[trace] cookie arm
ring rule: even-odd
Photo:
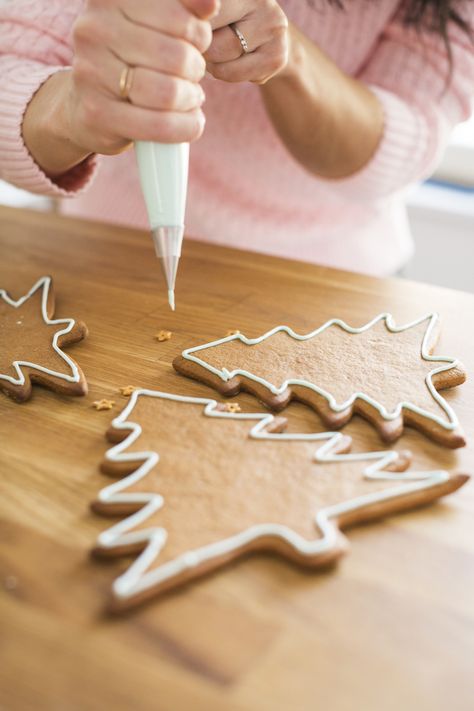
[[[65,3],[60,0],[18,1],[0,8],[0,73],[2,80],[0,87],[0,110],[2,114],[2,129],[0,133],[0,177],[22,189],[54,197],[73,196],[87,187],[95,174],[97,158],[91,157],[53,182],[36,163],[25,146],[22,135],[22,123],[27,106],[36,92],[52,75],[70,66],[73,54],[69,38],[72,26],[83,4],[80,0]]]

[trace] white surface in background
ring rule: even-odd
[[[474,192],[463,191],[427,183],[416,188],[408,199],[408,214],[416,249],[414,257],[403,271],[403,276],[407,278],[462,290],[474,292]]]
[[[25,208],[30,208],[43,210],[47,210],[51,208],[52,201],[48,198],[30,193],[19,189],[3,181],[0,181],[0,204],[14,207]]]
[[[434,173],[434,177],[439,180],[467,187],[474,187],[474,116],[467,121],[459,125],[455,128],[443,158],[439,166]]]

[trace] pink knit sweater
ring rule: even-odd
[[[448,64],[442,41],[431,36],[423,37],[402,26],[399,0],[346,0],[344,12],[322,0],[312,7],[304,0],[280,0],[290,20],[305,31],[344,71],[368,84],[385,108],[384,136],[373,158],[360,172],[346,179],[329,181],[311,176],[290,157],[275,133],[262,105],[258,88],[249,84],[228,85],[210,78],[205,79],[207,125],[204,137],[192,147],[187,222],[188,233],[204,240],[380,275],[392,273],[409,257],[412,247],[403,206],[403,193],[408,185],[431,173],[453,125],[468,117],[474,88],[474,53],[468,37],[452,28],[454,69],[452,81],[446,91]],[[6,180],[30,191],[63,198],[62,208],[65,213],[145,227],[146,217],[132,151],[119,157],[95,159],[64,177],[58,185],[50,181],[33,161],[21,139],[21,122],[27,104],[40,85],[54,72],[71,64],[70,30],[83,4],[82,0],[14,0],[0,8],[0,176]],[[473,2],[464,9],[474,21]]]

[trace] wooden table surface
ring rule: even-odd
[[[52,274],[57,297],[56,317],[79,317],[89,325],[90,338],[67,349],[83,368],[90,387],[87,398],[65,398],[37,387],[30,402],[19,406],[0,394],[0,709],[9,711],[170,710],[313,710],[323,706],[331,711],[456,710],[473,709],[474,617],[474,487],[471,482],[443,502],[348,531],[352,550],[335,570],[309,574],[276,557],[259,555],[248,558],[119,618],[104,613],[111,582],[128,563],[122,559],[105,563],[88,557],[96,538],[111,522],[88,510],[99,489],[111,481],[97,469],[106,449],[105,430],[127,401],[116,392],[120,386],[131,384],[189,395],[214,396],[210,389],[180,377],[171,369],[171,360],[186,347],[216,338],[235,328],[253,337],[282,322],[303,333],[336,316],[358,326],[385,310],[401,323],[434,309],[443,317],[443,334],[437,352],[461,358],[470,376],[466,384],[447,394],[468,435],[468,447],[454,452],[442,449],[411,430],[395,446],[413,450],[415,463],[474,473],[474,296],[398,280],[380,280],[187,241],[178,280],[176,314],[170,313],[149,236],[142,232],[4,208],[0,212],[0,285],[19,299],[41,275]],[[380,442],[368,424],[356,419],[343,430],[354,438],[356,448],[380,448]],[[313,412],[296,403],[287,410],[291,427],[322,428]],[[96,412],[90,403],[105,396],[118,402],[113,412]],[[152,336],[161,328],[173,331],[172,340],[159,344]],[[238,396],[243,408],[260,409],[250,396]]]

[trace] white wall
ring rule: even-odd
[[[474,192],[469,192],[426,184],[417,189],[410,197],[408,203],[409,220],[415,240],[416,252],[412,261],[405,269],[403,275],[408,278],[457,289],[474,292]]]

